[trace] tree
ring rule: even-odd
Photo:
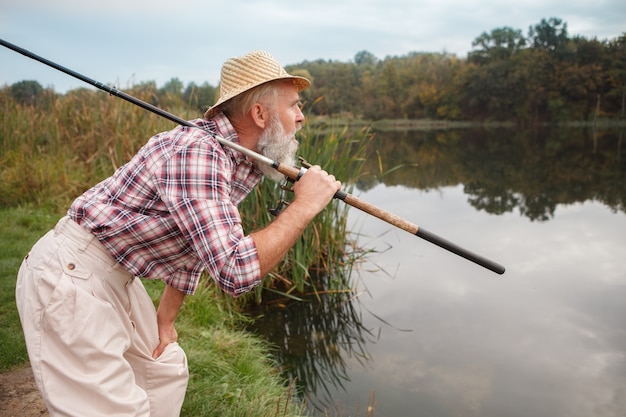
[[[613,105],[622,119],[626,118],[626,34],[622,34],[619,38],[609,42],[607,45],[607,50],[604,67],[604,71],[606,75],[606,79],[608,90],[607,97]]]
[[[529,30],[528,37],[533,48],[545,50],[549,52],[559,52],[564,51],[568,41],[567,24],[558,18],[552,17],[547,20],[543,18],[540,23],[530,27]]]
[[[356,65],[364,65],[375,66],[378,62],[379,61],[377,57],[371,53],[365,50],[358,52],[355,56],[354,61]]]
[[[216,94],[218,89],[206,82],[199,86],[192,82],[187,85],[182,95],[182,98],[187,105],[192,106],[203,113],[215,102],[217,98]]]
[[[509,27],[495,28],[490,33],[484,32],[472,42],[472,47],[480,48],[468,54],[468,59],[472,62],[479,64],[484,64],[496,60],[508,59],[509,58],[526,46],[526,40],[522,34],[521,30],[516,30]]]
[[[182,93],[184,85],[176,76],[168,81],[158,90],[158,95],[161,105],[169,106],[167,105],[173,106],[180,102]]]
[[[25,105],[36,105],[39,97],[41,96],[44,91],[43,87],[37,81],[29,80],[24,80],[11,85],[11,94],[16,101],[20,104]]]

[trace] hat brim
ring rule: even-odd
[[[219,112],[219,107],[226,102],[243,93],[261,85],[280,80],[292,80],[298,92],[308,89],[312,83],[309,80],[303,77],[291,75],[286,75],[284,76],[280,76],[269,80],[265,80],[260,82],[247,85],[246,88],[241,89],[220,97],[217,102],[206,111],[204,115],[207,120]]]

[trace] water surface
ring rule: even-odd
[[[351,209],[348,219],[360,245],[376,250],[351,276],[358,293],[350,302],[292,303],[284,308],[269,310],[257,329],[280,348],[277,354],[289,378],[297,378],[301,388],[309,392],[310,409],[318,415],[366,415],[367,404],[375,405],[375,416],[626,416],[626,215],[623,210],[626,192],[626,157],[619,132],[602,133],[563,129],[528,132],[505,131],[405,132],[377,138],[371,153],[379,152],[386,166],[407,165],[389,175],[362,181],[354,194],[508,268],[501,276],[372,217]],[[374,160],[367,167],[376,172]]]

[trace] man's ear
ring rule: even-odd
[[[268,119],[268,114],[265,109],[261,104],[257,102],[252,107],[250,111],[251,116],[254,122],[260,129],[264,129],[268,122],[267,117]]]

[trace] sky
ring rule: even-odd
[[[529,27],[554,16],[566,22],[570,37],[578,35],[591,39],[614,39],[626,32],[626,0],[439,0],[433,1],[409,0],[318,0],[312,1],[258,0],[175,0],[109,0],[105,2],[86,0],[0,0],[0,38],[97,81],[123,90],[141,82],[155,81],[159,87],[174,77],[187,83],[218,85],[221,65],[227,59],[257,49],[267,50],[284,66],[318,59],[350,62],[359,51],[367,51],[382,59],[388,56],[401,56],[413,52],[446,52],[464,59],[472,48],[472,41],[484,32],[503,27],[518,29],[526,36]],[[87,84],[4,47],[0,46],[0,87],[24,80],[35,80],[62,93]]]

